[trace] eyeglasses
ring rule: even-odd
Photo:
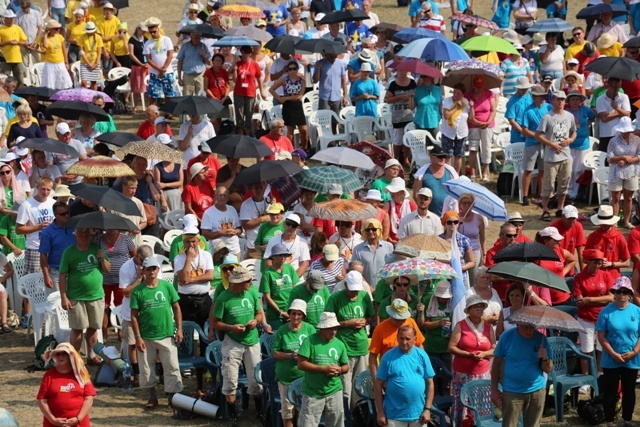
[[[63,212],[58,212],[57,215],[62,216],[66,216],[70,215],[70,211],[65,211]]]
[[[583,34],[582,32],[579,32],[571,34],[574,36],[572,37],[576,37],[579,36]]]
[[[459,224],[459,221],[457,220],[454,220],[450,221],[446,221],[446,224],[449,225],[455,225]]]
[[[427,13],[425,12],[430,12],[433,10],[431,9],[425,9],[424,12]]]
[[[293,228],[296,228],[300,225],[292,221],[285,221],[285,225]]]
[[[293,68],[288,68],[288,71],[296,71],[299,69],[295,68],[291,67]]]
[[[484,304],[477,304],[475,305],[474,305],[468,308],[471,309],[484,309]]]
[[[507,238],[517,238],[518,235],[516,234],[505,234],[503,235]]]
[[[155,34],[159,31],[157,30],[149,30],[149,33],[151,34]]]
[[[10,170],[6,170],[4,171],[0,171],[0,175],[7,175],[11,173],[11,171]]]
[[[229,266],[227,267],[223,267],[220,269],[224,272],[231,272],[233,271],[235,267],[233,266]]]
[[[620,294],[629,296],[633,294],[632,293],[625,290],[614,290],[613,293],[617,295],[621,295]]]
[[[155,266],[151,266],[149,267],[145,267],[145,270],[148,271],[153,271],[159,268]]]
[[[367,232],[375,232],[379,231],[375,228],[369,228],[364,230]]]
[[[396,283],[396,286],[402,287],[406,287],[410,286],[410,283],[402,282],[403,283],[400,282]]]

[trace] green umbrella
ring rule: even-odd
[[[489,273],[513,281],[519,281],[565,292],[570,292],[565,280],[559,276],[535,264],[526,262],[501,262],[488,270]]]
[[[477,36],[469,39],[460,45],[465,51],[497,52],[509,54],[518,54],[518,52],[511,43],[502,38],[494,36]]]
[[[350,193],[363,188],[362,184],[354,172],[335,166],[320,166],[307,169],[293,176],[299,187],[311,190],[323,194],[327,192],[331,184],[340,184],[344,193]]]

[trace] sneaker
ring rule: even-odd
[[[581,395],[588,394],[590,391],[590,386],[586,385],[584,385],[579,388],[579,394]]]
[[[27,328],[30,320],[30,315],[25,315],[22,324],[21,323],[22,328]]]
[[[522,204],[522,206],[527,206],[531,203],[529,203],[529,198],[527,197],[523,197]]]

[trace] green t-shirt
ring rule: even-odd
[[[225,290],[219,296],[215,302],[213,313],[214,316],[229,325],[233,325],[240,324],[245,325],[249,322],[254,319],[256,313],[261,310],[260,298],[252,291],[244,291],[238,295],[229,290]],[[258,329],[254,328],[239,334],[234,332],[223,331],[232,339],[242,345],[251,346],[259,342]]]
[[[290,330],[289,323],[284,324],[277,330],[274,343],[272,347],[273,352],[279,352],[292,353],[299,349],[305,339],[316,333],[315,327],[307,323],[302,322],[300,330],[294,331]],[[303,376],[305,374],[298,369],[296,361],[289,359],[284,360],[278,360],[276,364],[276,380],[284,385],[288,385],[293,381]]]
[[[70,246],[63,252],[60,264],[60,273],[67,273],[67,283],[66,292],[69,300],[86,301],[92,301],[104,298],[105,294],[103,288],[103,277],[100,267],[97,255],[100,248],[99,244],[92,242],[86,251],[82,251],[78,249],[77,245]],[[104,257],[108,260],[106,253]]]
[[[179,255],[179,252],[184,246],[182,238],[182,235],[177,235],[171,243],[169,255],[169,262],[173,262],[175,258]],[[211,254],[210,246],[205,238],[200,234],[200,240],[204,245],[204,250]]]
[[[326,285],[320,290],[313,294],[308,290],[304,284],[295,287],[291,291],[288,304],[290,306],[294,299],[299,299],[304,300],[307,304],[306,311],[307,313],[304,321],[314,326],[315,327],[319,322],[321,313],[325,311],[325,307],[329,299],[330,295],[329,289]]]
[[[424,332],[425,339],[424,350],[430,353],[448,353],[448,345],[450,340],[450,336],[443,336],[443,335],[441,326],[433,329],[425,329]],[[442,319],[446,316],[436,316],[434,317],[425,317],[425,320],[430,322]],[[423,298],[423,303],[426,311],[430,302],[431,296],[427,297]],[[439,309],[444,311],[446,307],[446,304],[439,303]],[[450,321],[453,315],[449,312],[445,312],[447,318],[448,317]],[[453,330],[453,325],[451,325],[451,330]]]
[[[370,190],[377,190],[380,192],[382,199],[382,203],[388,203],[391,199],[390,193],[386,192],[385,188],[391,184],[391,182],[387,181],[384,176],[377,179],[371,183]]]
[[[390,318],[387,312],[386,307],[391,305],[392,299],[392,295],[390,295],[381,302],[378,310],[378,314],[381,321]],[[415,320],[417,316],[417,308],[418,300],[416,296],[411,292],[410,293],[411,299],[409,303],[409,308],[411,311],[411,317]]]
[[[299,355],[304,357],[314,364],[319,365],[337,365],[341,366],[348,363],[348,357],[345,345],[341,340],[334,338],[330,342],[326,342],[320,337],[319,333],[315,333],[303,342],[299,350]],[[305,372],[303,377],[302,392],[307,396],[315,398],[324,398],[343,390],[341,376],[330,377],[323,373],[311,372]]]
[[[369,318],[374,317],[374,309],[371,299],[366,291],[359,291],[355,301],[351,301],[347,296],[345,289],[332,294],[329,299],[327,304],[326,311],[335,313],[338,321],[342,321],[354,319]],[[360,356],[368,354],[368,338],[366,328],[362,328],[358,330],[351,328],[338,328],[337,337],[346,345],[348,357]]]
[[[214,293],[213,298],[214,303],[222,292],[226,290],[221,282],[215,289]],[[249,291],[253,293],[259,298],[260,298],[260,294],[256,286],[252,284],[249,289]]]
[[[165,280],[160,279],[157,286],[152,288],[147,286],[144,282],[135,287],[131,295],[130,302],[130,308],[139,310],[138,321],[141,335],[144,340],[160,340],[174,335],[175,328],[172,313],[172,305],[179,300],[178,294],[171,283]]]
[[[16,225],[15,219],[14,221],[10,215],[0,214],[1,217],[0,222],[0,235],[7,236],[10,241],[19,249],[24,251],[26,248],[26,235],[19,235],[15,233]],[[2,253],[6,255],[14,252],[11,249],[7,244],[2,247]]]
[[[259,291],[263,293],[269,293],[273,300],[281,310],[286,312],[289,307],[289,298],[292,288],[299,282],[299,278],[294,267],[289,264],[284,264],[281,272],[276,271],[273,267],[269,267],[265,270],[262,273]],[[280,318],[279,312],[274,310],[271,306],[267,306],[266,317],[269,322]]]
[[[315,203],[319,203],[329,201],[328,195],[326,194],[318,194],[314,200]],[[341,195],[340,199],[344,199],[348,200],[352,198],[351,197],[350,195],[345,193]]]
[[[267,245],[270,239],[273,237],[281,235],[284,231],[284,221],[282,221],[278,224],[274,225],[270,222],[262,223],[258,229],[258,232],[255,241],[254,240],[255,245]],[[264,257],[261,261],[261,270],[264,271],[266,267]]]

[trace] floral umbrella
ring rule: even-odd
[[[552,329],[561,330],[567,332],[574,332],[579,331],[584,332],[584,328],[578,322],[574,317],[567,313],[552,307],[535,305],[533,306],[525,306],[515,312],[505,319],[511,324],[531,326],[537,328]]]
[[[95,95],[101,95],[106,103],[112,103],[114,102],[112,98],[104,92],[92,90],[84,88],[75,88],[73,89],[61,90],[57,92],[52,96],[50,98],[51,101],[81,101],[91,103]]]
[[[264,18],[264,14],[262,10],[256,7],[245,5],[233,4],[223,6],[216,12],[222,16],[227,16],[243,18],[259,19]]]
[[[451,16],[452,20],[474,25],[478,27],[488,28],[489,29],[498,30],[499,26],[491,20],[476,15],[460,14],[455,14]]]
[[[485,89],[501,88],[502,82],[499,76],[500,72],[500,66],[492,64],[474,58],[462,60],[455,60],[450,63],[447,72],[442,80],[442,84],[449,87],[453,87],[457,84],[462,83],[468,89],[473,87],[473,79],[477,76],[482,76],[485,80]]]
[[[454,269],[449,265],[439,261],[420,258],[412,258],[385,265],[377,274],[378,279],[385,279],[405,275],[410,275],[417,276],[419,281],[436,279],[440,278],[445,279],[457,278],[458,276]]]

